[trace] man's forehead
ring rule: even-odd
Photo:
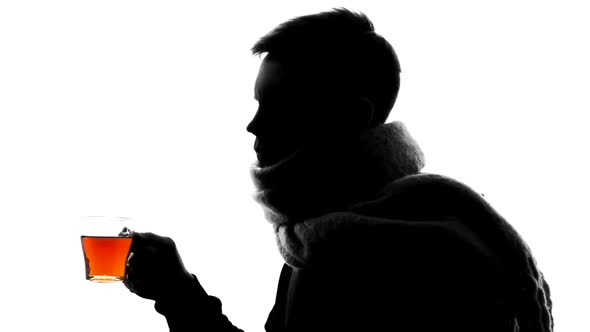
[[[278,92],[286,87],[288,75],[287,65],[275,59],[269,58],[268,56],[263,59],[259,71],[255,84],[255,98],[262,98],[261,94]]]

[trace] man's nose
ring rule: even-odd
[[[260,134],[260,123],[261,121],[260,116],[260,112],[256,112],[255,116],[253,118],[247,126],[246,130],[251,133],[257,136]]]
[[[255,135],[257,135],[254,132],[254,120],[251,120],[249,124],[247,125],[246,130],[251,133]]]

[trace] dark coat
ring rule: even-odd
[[[369,227],[345,227],[314,243],[312,260],[304,268],[282,267],[275,304],[264,327],[268,332],[291,331],[480,331],[508,332],[519,331],[532,331],[531,327],[551,325],[551,305],[547,285],[535,266],[530,251],[513,228],[476,193],[464,185],[442,176],[419,173],[390,183],[377,200],[362,204],[346,213],[385,221]],[[222,313],[220,300],[203,292],[195,277],[195,285],[181,298],[164,299],[156,302],[156,310],[165,316],[172,331],[224,331],[237,330]],[[534,331],[548,331],[540,328]]]

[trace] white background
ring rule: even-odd
[[[209,3],[194,1],[1,1],[0,5],[0,310],[0,331],[167,331],[165,319],[154,311],[152,302],[129,293],[122,284],[93,284],[85,281],[77,220],[83,215],[120,215],[134,218],[136,230],[154,232],[174,238],[188,268],[197,275],[208,292],[222,299],[224,311],[234,324],[248,331],[261,331],[274,299],[281,262],[271,230],[251,196],[253,188],[248,170],[255,157],[252,149],[254,137],[244,130],[257,108],[252,88],[260,60],[248,51],[258,38],[286,19],[342,6],[367,13],[379,32],[395,46],[402,65],[402,89],[390,120],[404,121],[427,155],[426,171],[452,176],[482,193],[519,231],[531,247],[552,288],[556,331],[590,331],[587,317],[589,292],[588,189],[588,93],[589,83],[588,12],[581,1],[291,1],[218,1]]]

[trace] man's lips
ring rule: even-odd
[[[254,149],[258,157],[259,156],[263,156],[267,155],[272,154],[272,150],[270,146],[266,144],[262,144],[260,140],[258,139],[257,138],[254,145]]]

